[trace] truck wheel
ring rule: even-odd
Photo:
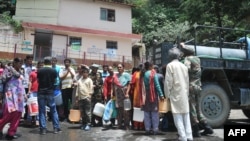
[[[242,109],[242,111],[246,117],[250,119],[250,110],[248,109]]]
[[[207,84],[202,87],[202,90],[200,100],[200,105],[201,111],[204,116],[207,120],[208,124],[212,126],[214,128],[221,127],[227,120],[229,116],[230,112],[230,102],[228,97],[225,91],[219,86],[215,84]]]

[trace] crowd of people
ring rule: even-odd
[[[113,66],[103,65],[103,72],[98,72],[99,66],[94,64],[90,66],[82,64],[77,66],[76,69],[71,65],[71,59],[66,58],[64,61],[64,67],[62,68],[57,65],[57,59],[54,57],[46,57],[42,60],[37,62],[36,66],[33,66],[33,56],[27,55],[25,59],[18,58],[14,58],[12,64],[4,65],[0,61],[0,71],[1,81],[0,88],[2,103],[2,115],[0,121],[0,132],[6,124],[11,123],[5,138],[11,140],[21,136],[16,133],[20,120],[23,118],[26,124],[39,126],[41,136],[47,134],[47,119],[52,121],[54,133],[56,134],[62,131],[60,127],[60,122],[70,122],[69,116],[71,108],[79,109],[81,114],[81,130],[88,131],[93,127],[99,126],[103,126],[103,118],[92,113],[96,103],[106,103],[112,99],[114,103],[114,110],[118,114],[113,114],[110,118],[110,127],[117,126],[117,129],[132,130],[143,130],[148,134],[156,135],[159,131],[160,116],[159,109],[159,101],[170,100],[173,121],[178,133],[177,140],[186,141],[202,135],[213,134],[213,130],[200,111],[199,104],[199,100],[201,89],[201,74],[200,61],[198,57],[194,56],[194,50],[187,48],[182,42],[179,48],[173,48],[168,51],[169,62],[166,66],[162,67],[162,74],[158,66],[148,61],[133,68],[132,73],[125,72],[124,65],[119,63],[117,66],[118,73],[114,72]],[[30,115],[27,104],[27,100],[35,96],[37,99],[39,111],[37,115]],[[133,121],[133,107],[140,108],[144,113],[144,117],[143,121]],[[62,104],[57,105],[55,101],[55,92],[61,92],[62,100]],[[129,99],[132,104],[131,110],[124,110],[124,99]],[[47,106],[50,110],[47,114]],[[1,131],[0,136],[4,136]],[[204,128],[203,132],[199,131]]]

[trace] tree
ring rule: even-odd
[[[2,13],[9,11],[11,16],[15,15],[15,10],[16,0],[0,0],[0,14],[4,14]]]
[[[180,9],[182,10],[180,19],[183,21],[187,21],[186,20],[190,22],[190,24],[194,24],[196,23],[202,25],[211,25],[221,27],[246,27],[247,23],[244,19],[245,19],[249,16],[250,10],[250,2],[247,0],[198,0],[200,1],[194,0],[182,0],[181,2]]]
[[[178,22],[179,13],[177,8],[175,7],[178,7],[179,3],[172,0],[167,0],[172,2],[167,4],[167,2],[163,0],[156,0],[158,1],[150,0],[138,0],[133,3],[137,6],[136,7],[132,9],[133,24],[133,32],[143,34],[143,41],[146,45],[146,47],[152,45],[152,40],[156,39],[161,42],[166,40],[170,41],[174,41],[175,40],[177,36],[176,31],[178,31],[178,33],[181,29],[185,29],[181,26],[187,23],[182,23]],[[172,31],[178,27],[181,27],[177,29],[179,30],[174,31]]]

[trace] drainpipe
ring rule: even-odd
[[[17,46],[17,44],[15,44],[14,49],[14,58],[16,58]]]

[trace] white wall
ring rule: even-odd
[[[29,22],[45,23],[50,24],[57,24],[58,12],[59,4],[59,0],[17,0],[16,9],[16,14],[14,17],[14,19]]]
[[[63,25],[75,27],[81,27],[93,29],[97,29],[102,30],[119,32],[126,33],[132,33],[132,24],[131,11],[131,7],[122,5],[115,4],[89,0],[61,0],[60,3],[60,8],[58,22],[59,25]],[[114,9],[115,11],[115,22],[105,21],[100,20],[100,8]]]
[[[83,34],[68,32],[64,31],[64,32],[61,31],[60,33],[56,32],[55,31],[53,36],[52,43],[52,55],[59,57],[66,54],[62,54],[67,52],[66,51],[66,45],[69,44],[68,41],[70,36],[77,37],[81,37],[82,39],[82,46],[80,52],[71,50],[70,46],[68,49],[68,57],[75,58],[83,58],[83,52],[86,52],[86,55],[91,57],[91,59],[99,59],[103,60],[103,54],[107,53],[108,52],[106,48],[106,40],[115,41],[117,41],[118,45],[118,48],[116,52],[116,56],[114,57],[107,57],[109,58],[107,59],[120,61],[122,58],[122,56],[125,56],[126,58],[131,60],[132,56],[131,39],[120,38],[103,36],[97,35]],[[34,30],[28,29],[26,29],[24,33],[25,33],[24,37],[26,38],[24,39],[31,41],[31,45],[33,48],[34,44],[34,35],[30,35],[34,33]],[[121,59],[119,60],[116,59]]]

